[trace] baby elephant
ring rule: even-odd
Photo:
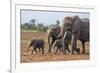
[[[31,41],[27,49],[27,52],[31,46],[32,48],[33,46],[33,49],[31,53],[31,54],[35,51],[37,53],[38,53],[37,50],[38,48],[40,53],[42,49],[42,54],[44,54],[44,45],[45,43],[43,39],[34,39],[32,40]]]
[[[56,46],[56,50],[55,55],[58,51],[58,49],[61,53],[62,51],[62,39],[57,39],[54,44],[54,49]]]

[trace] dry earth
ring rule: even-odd
[[[86,54],[77,54],[77,53],[73,55],[68,54],[64,55],[63,53],[59,52],[55,55],[55,53],[54,55],[55,51],[52,47],[52,53],[50,53],[52,54],[48,53],[48,48],[47,33],[45,32],[38,32],[26,31],[22,31],[21,34],[21,49],[20,47],[21,53],[21,63],[25,63],[36,62],[51,61],[60,61],[75,60],[88,60],[89,58],[89,51],[90,49],[88,41],[85,45],[87,46],[85,46],[86,50]],[[45,46],[44,51],[45,49],[45,54],[40,54],[42,53],[36,54],[37,53],[30,54],[32,50],[32,48],[30,48],[29,52],[26,52],[28,46],[30,41],[35,38],[41,38],[45,40]],[[82,50],[82,47],[80,46],[82,46],[80,41],[78,41],[78,44],[77,44],[80,49]]]

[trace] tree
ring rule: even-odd
[[[23,23],[25,24],[21,24],[21,28],[24,30],[28,30],[30,26],[29,25],[28,23]]]
[[[36,20],[37,19],[31,19],[29,22],[29,24],[35,24]]]
[[[56,25],[59,25],[60,23],[60,21],[58,20],[56,20]]]
[[[37,23],[37,26],[38,30],[42,30],[44,26],[44,24],[42,23]]]
[[[30,26],[30,30],[36,30],[36,23],[35,25],[36,20],[35,19],[31,19],[29,22]]]
[[[47,31],[49,27],[48,26],[44,26],[42,30],[44,32],[46,32]]]

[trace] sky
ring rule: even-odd
[[[36,23],[42,23],[46,25],[56,24],[56,20],[59,20],[60,22],[61,24],[61,22],[65,16],[73,16],[77,15],[81,18],[89,18],[89,13],[85,13],[75,12],[57,12],[51,11],[53,12],[49,11],[40,11],[26,10],[21,10],[21,24],[28,23],[30,23],[28,22],[32,19],[35,19],[36,21]]]

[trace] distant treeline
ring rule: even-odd
[[[21,30],[30,30],[41,31],[46,32],[49,27],[53,25],[59,25],[60,23],[60,21],[58,20],[56,20],[56,24],[51,24],[51,25],[40,23],[36,23],[36,20],[34,19],[32,19],[28,22],[30,23],[27,23],[21,24]]]

